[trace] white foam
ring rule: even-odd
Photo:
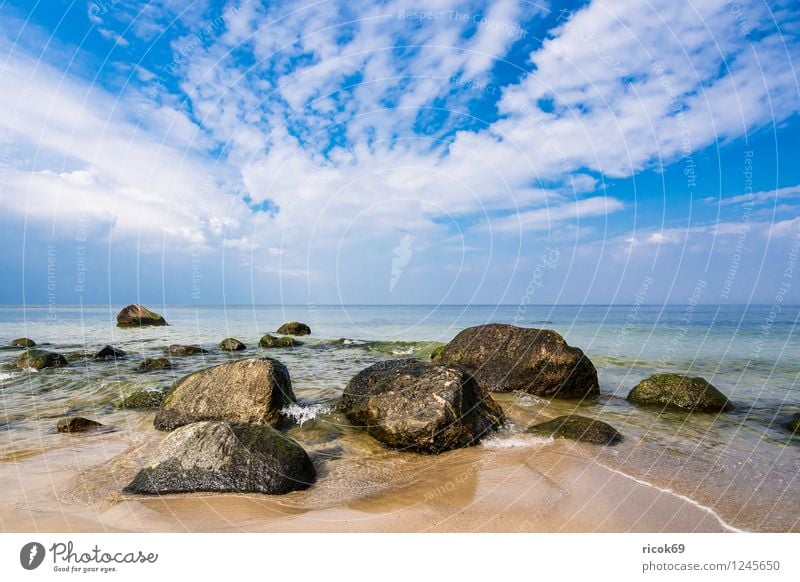
[[[352,339],[344,339],[343,341],[343,345],[364,345],[368,343],[368,342],[364,340]]]
[[[392,354],[398,356],[413,355],[416,351],[414,347],[408,347],[410,348],[402,349],[396,349],[392,350]]]
[[[14,372],[0,372],[0,382],[13,379],[16,375],[16,373]]]
[[[518,398],[518,404],[524,407],[532,407],[545,405],[550,403],[550,401],[525,392],[520,390],[512,392]]]
[[[332,406],[320,404],[302,405],[294,403],[284,407],[281,412],[286,416],[292,419],[301,426],[307,422],[316,418],[319,414],[323,414],[332,411]]]
[[[496,435],[482,440],[481,443],[484,448],[493,449],[502,449],[523,448],[546,445],[554,442],[553,437],[539,437],[515,434],[513,435]]]
[[[728,531],[738,533],[743,533],[746,531],[735,527],[727,523],[715,510],[671,489],[658,486],[607,466],[601,463],[597,464],[614,473],[620,475],[640,484],[648,486],[660,491],[674,496],[707,513],[716,519],[723,528]]]

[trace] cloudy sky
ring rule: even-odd
[[[800,14],[795,1],[613,0],[567,3],[518,1],[260,2],[256,0],[135,2],[127,0],[12,2],[0,3],[0,258],[2,303],[320,303],[635,303],[686,303],[701,283],[700,303],[800,302],[800,175]]]

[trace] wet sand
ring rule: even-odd
[[[320,453],[313,455],[319,468],[319,480],[311,489],[282,496],[226,494],[171,495],[159,497],[125,496],[121,491],[163,435],[151,430],[132,434],[118,433],[73,436],[74,446],[0,464],[0,530],[8,532],[396,532],[715,532],[731,530],[714,512],[680,496],[651,486],[607,468],[582,453],[584,446],[565,441],[541,442],[522,448],[492,448],[481,446],[451,452],[435,457],[384,451],[369,444],[373,459],[326,458]]]

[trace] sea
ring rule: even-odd
[[[123,434],[134,433],[151,420],[152,412],[119,409],[120,398],[139,389],[164,390],[185,374],[237,358],[271,356],[287,365],[299,403],[284,411],[297,422],[291,434],[305,445],[329,447],[332,440],[356,438],[334,407],[349,378],[369,365],[390,358],[429,358],[433,350],[467,327],[494,322],[554,330],[585,352],[598,369],[601,397],[595,401],[550,401],[522,393],[493,395],[509,416],[508,425],[479,445],[488,450],[547,446],[547,441],[524,433],[527,424],[575,412],[607,421],[625,436],[623,443],[613,448],[579,444],[580,453],[613,470],[687,498],[719,515],[730,528],[757,531],[798,531],[800,524],[800,440],[787,429],[787,421],[800,410],[800,306],[775,306],[637,305],[492,305],[368,305],[195,306],[147,305],[166,318],[170,326],[126,329],[116,327],[116,315],[122,306],[0,306],[0,345],[19,337],[29,337],[43,348],[63,354],[70,363],[66,368],[37,371],[15,369],[12,364],[22,351],[6,347],[0,350],[0,465],[59,449],[80,446],[80,442],[54,430],[57,419],[69,414],[90,417]],[[737,408],[728,414],[691,414],[634,407],[624,398],[639,381],[659,371],[702,376],[727,395]],[[313,332],[294,348],[259,349],[258,339],[288,321],[305,321]],[[143,358],[163,357],[169,344],[197,344],[209,353],[173,358],[175,368],[142,373],[136,367]],[[125,360],[95,361],[91,357],[107,344],[127,352]],[[249,348],[233,354],[218,350],[220,340],[235,336]],[[367,475],[360,494],[370,490]],[[353,455],[365,450],[357,446],[349,449]],[[398,461],[414,453],[396,453]]]

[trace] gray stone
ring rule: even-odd
[[[158,430],[170,430],[189,423],[206,420],[214,420],[261,424],[275,426],[282,420],[281,409],[295,400],[288,369],[280,362],[270,358],[241,360],[204,369],[188,375],[177,381],[165,396],[162,406],[155,418],[154,425]]]
[[[569,346],[559,334],[552,330],[525,328],[504,324],[488,324],[465,329],[434,356],[433,362],[458,365],[469,371],[485,389],[491,392],[523,391],[540,397],[573,398],[593,398],[599,395],[599,384],[595,367],[580,349]]]
[[[504,421],[503,411],[469,374],[457,366],[433,364],[412,359],[383,361],[363,370],[350,381],[337,406],[355,426],[362,428],[375,439],[390,447],[434,454],[475,444],[488,432],[498,428]]]
[[[164,439],[146,465],[125,489],[126,493],[157,494],[199,492],[228,492],[280,494],[308,488],[315,478],[315,469],[306,452],[293,440],[268,426],[222,422],[197,422],[177,429]]]

